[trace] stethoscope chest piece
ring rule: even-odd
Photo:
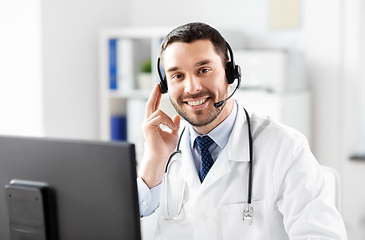
[[[247,207],[247,209],[243,211],[243,221],[248,221],[249,225],[251,225],[253,220],[253,207],[251,207],[251,204],[248,204]]]

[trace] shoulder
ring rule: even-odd
[[[284,124],[269,116],[262,115],[252,112],[250,121],[251,122],[253,139],[259,141],[264,141],[273,146],[280,147],[278,146],[289,147],[290,144],[292,147],[297,146],[309,148],[308,142],[306,137],[302,133],[295,129]]]
[[[261,131],[265,130],[265,133],[272,133],[281,135],[289,137],[298,138],[305,137],[302,133],[297,130],[282,123],[275,119],[270,116],[266,116],[253,112],[252,111],[250,122],[251,120],[252,127],[254,131]]]
[[[273,175],[280,180],[286,175],[288,171],[297,173],[300,169],[308,171],[317,172],[318,168],[318,164],[314,156],[311,151],[307,138],[297,130],[279,122],[271,117],[252,113],[251,116],[251,120],[253,132],[253,146],[256,156],[257,162],[260,162],[273,170]]]

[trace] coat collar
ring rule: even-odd
[[[227,151],[227,156],[228,160],[233,161],[244,162],[248,162],[249,160],[249,150],[248,125],[245,113],[242,107],[238,105],[238,111],[235,124],[230,137],[229,139],[226,147]]]

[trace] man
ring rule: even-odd
[[[143,239],[266,239],[347,239],[342,218],[327,196],[324,180],[319,165],[311,153],[305,137],[298,132],[280,124],[267,117],[262,117],[252,113],[246,115],[245,110],[231,98],[231,68],[225,40],[214,28],[202,23],[191,23],[174,29],[163,41],[160,51],[160,58],[165,77],[161,81],[162,91],[168,91],[171,102],[178,113],[172,119],[159,109],[161,90],[157,84],[153,90],[146,107],[146,117],[142,127],[146,142],[143,162],[139,173],[138,184],[140,202],[141,224]],[[252,188],[248,186],[250,175],[250,157],[253,157]],[[180,129],[180,116],[189,123]],[[252,205],[247,205],[250,192],[252,190]],[[171,131],[162,131],[161,124],[167,126]],[[249,140],[251,135],[254,141],[251,150]]]

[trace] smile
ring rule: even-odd
[[[201,105],[206,102],[207,99],[202,99],[200,100],[194,101],[190,101],[186,102],[189,104],[187,105],[193,106],[197,106]]]

